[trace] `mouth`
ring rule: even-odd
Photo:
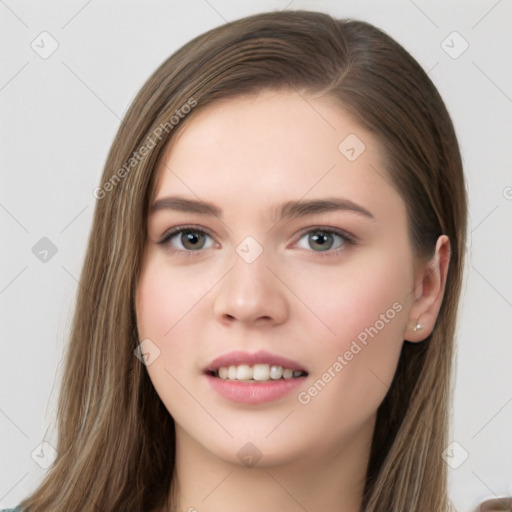
[[[290,359],[263,351],[252,353],[236,351],[219,357],[212,361],[205,370],[206,375],[220,379],[247,382],[266,382],[270,381],[294,379],[307,376],[309,372],[299,363]]]
[[[204,370],[204,374],[213,389],[224,397],[232,401],[252,404],[256,404],[273,401],[285,396],[302,383],[309,374],[306,368],[296,361],[269,353],[261,351],[256,353],[238,352],[231,352],[212,361]]]
[[[256,364],[251,366],[247,364],[234,365],[222,366],[215,370],[208,370],[207,374],[220,379],[247,382],[265,382],[279,380],[285,380],[298,378],[308,376],[307,372],[303,370],[296,370],[289,368],[283,368],[282,366],[273,364]]]

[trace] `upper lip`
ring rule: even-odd
[[[210,372],[217,371],[221,367],[227,367],[234,364],[236,366],[244,364],[251,366],[257,364],[265,364],[281,366],[284,369],[299,370],[307,373],[307,371],[301,364],[294,360],[264,351],[253,352],[253,353],[241,351],[232,351],[218,357],[211,361],[205,369],[205,372]]]

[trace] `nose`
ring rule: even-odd
[[[284,285],[276,276],[276,269],[269,270],[266,259],[263,254],[250,264],[237,256],[233,267],[221,281],[216,288],[217,292],[214,303],[214,317],[225,326],[239,322],[249,326],[261,325],[275,326],[283,323],[287,320],[289,313],[289,304]]]

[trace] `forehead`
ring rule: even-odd
[[[193,114],[173,137],[162,158],[155,190],[155,198],[169,193],[214,200],[226,205],[242,202],[255,207],[280,200],[316,197],[336,194],[385,208],[389,201],[402,201],[391,185],[383,165],[384,155],[377,139],[353,120],[333,98],[308,96],[292,93],[266,91],[257,95],[237,97],[216,102]]]

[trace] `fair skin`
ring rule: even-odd
[[[181,211],[163,206],[150,212],[146,247],[136,295],[137,320],[140,340],[149,339],[161,352],[146,370],[176,425],[176,472],[179,483],[179,510],[251,512],[264,510],[357,512],[360,508],[376,413],[392,381],[403,342],[422,342],[432,331],[442,300],[449,258],[449,240],[440,236],[433,259],[421,262],[412,252],[407,229],[407,216],[403,200],[386,178],[381,149],[373,135],[361,128],[330,97],[301,96],[295,93],[265,92],[256,96],[237,98],[210,105],[189,121],[167,147],[159,172],[152,204],[170,196],[211,203],[221,210],[218,214]],[[235,350],[252,354],[262,350],[297,361],[307,372],[290,393],[261,403],[236,402],[214,390],[205,371],[214,359]],[[280,219],[274,216],[275,207],[292,200],[310,201],[336,198],[351,201],[356,209],[339,209]],[[356,134],[367,148],[352,162],[337,147],[350,134]],[[181,225],[193,230],[191,240],[181,232],[161,243],[170,229]],[[355,238],[355,244],[328,229],[344,232]],[[365,345],[359,341],[372,325],[374,330]],[[348,354],[355,339],[361,349]],[[419,318],[423,329],[412,331]],[[313,387],[320,379],[323,383],[319,391]],[[249,263],[245,255],[256,257]]]

